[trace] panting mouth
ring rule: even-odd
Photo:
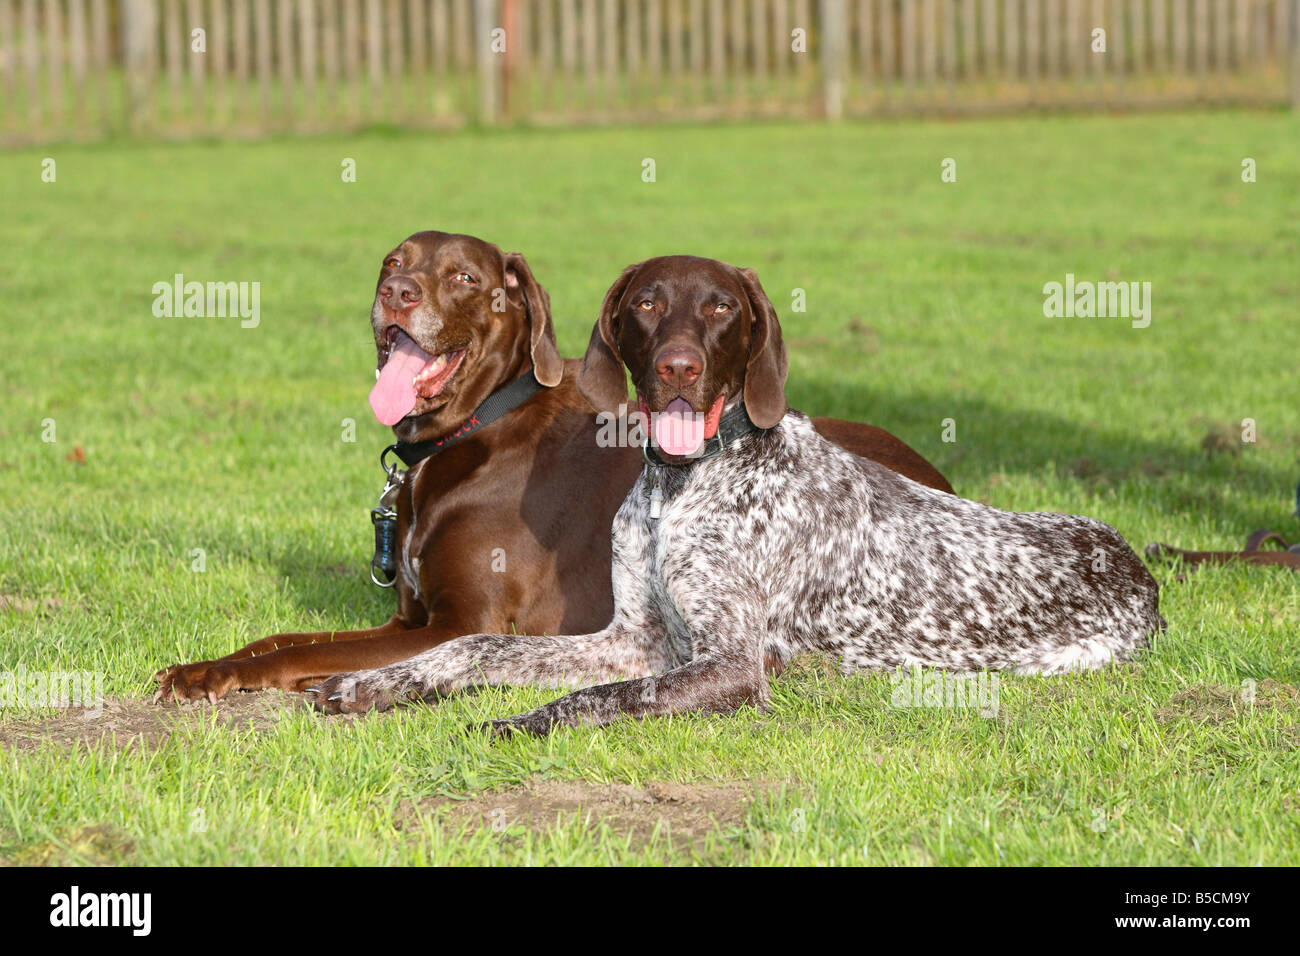
[[[434,354],[427,352],[414,342],[407,333],[396,326],[389,326],[385,333],[384,343],[387,349],[382,353],[378,379],[369,397],[372,410],[382,424],[391,426],[410,414],[419,399],[432,399],[440,393],[462,364],[467,348],[461,347]]]
[[[638,392],[638,406],[643,416],[648,420],[650,435],[656,447],[668,455],[676,457],[689,457],[697,453],[717,432],[725,401],[725,392],[718,395],[706,412],[696,412],[689,403],[679,396],[669,401],[662,411],[652,413],[644,397]]]

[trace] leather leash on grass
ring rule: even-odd
[[[1250,535],[1242,552],[1185,550],[1158,543],[1149,545],[1145,550],[1146,556],[1155,561],[1180,561],[1188,565],[1215,564],[1225,564],[1239,561],[1252,564],[1281,566],[1300,572],[1300,542],[1291,544],[1279,533],[1266,529],[1261,529]],[[1263,545],[1274,542],[1281,550],[1263,550]],[[1297,514],[1300,515],[1300,485],[1297,489]]]

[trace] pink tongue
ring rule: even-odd
[[[652,430],[656,445],[667,454],[680,457],[690,456],[703,444],[706,421],[706,415],[695,412],[682,398],[677,398],[668,404],[664,411],[653,417]]]
[[[418,399],[413,383],[414,378],[433,357],[418,346],[405,332],[398,331],[391,354],[382,369],[379,377],[369,396],[370,404],[378,420],[386,426],[394,425],[412,411]]]

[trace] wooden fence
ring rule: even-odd
[[[1300,0],[0,0],[0,143],[90,138],[125,131],[157,136],[252,135],[275,131],[347,129],[372,124],[436,127],[478,122],[570,123],[762,116],[829,116],[1065,108],[1136,108],[1193,103],[1300,104]]]

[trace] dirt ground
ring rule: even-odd
[[[539,780],[518,788],[481,794],[466,800],[440,799],[401,807],[398,824],[407,829],[418,827],[421,817],[433,816],[451,832],[467,829],[493,831],[509,839],[524,830],[539,833],[579,819],[592,832],[607,826],[606,840],[640,849],[657,840],[666,840],[679,849],[707,850],[709,836],[725,839],[728,830],[742,827],[750,807],[773,791],[776,785],[762,780],[720,784],[687,784],[653,781],[640,788],[622,784],[591,784],[583,782]]]
[[[293,709],[311,706],[306,695],[266,692],[232,694],[215,707],[205,702],[157,705],[146,699],[107,699],[99,716],[93,717],[78,709],[71,709],[52,717],[9,719],[0,722],[0,747],[21,751],[35,749],[45,741],[65,746],[109,744],[118,749],[160,745],[174,733],[211,720],[214,712],[221,723],[233,730],[268,730]]]
[[[1288,710],[1300,707],[1300,690],[1289,684],[1271,678],[1255,684],[1253,700],[1248,697],[1246,687],[1205,684],[1195,684],[1175,694],[1165,706],[1155,712],[1156,719],[1162,722],[1182,718],[1204,723],[1218,724],[1236,717],[1253,708],[1275,710]]]

